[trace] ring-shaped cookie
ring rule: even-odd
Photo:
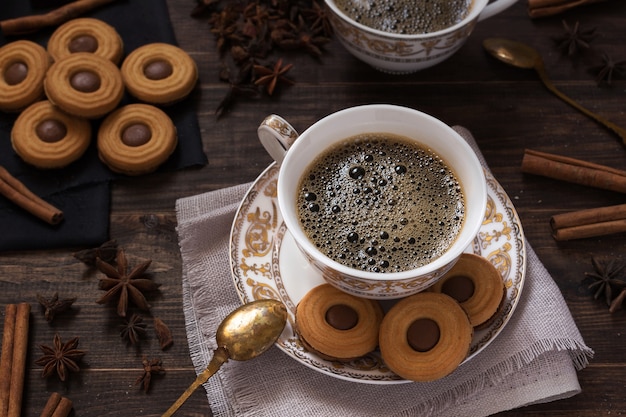
[[[81,157],[87,149],[91,140],[91,123],[87,120],[66,114],[48,101],[41,101],[31,105],[18,115],[11,132],[11,142],[16,153],[26,162],[36,167],[44,169],[62,168]]]
[[[48,52],[54,60],[59,60],[74,53],[81,52],[86,52],[95,54],[111,61],[116,65],[120,63],[123,53],[123,43],[122,39],[118,33],[113,27],[101,20],[93,18],[78,18],[69,21],[57,28],[52,34],[48,42],[47,47]]]
[[[172,104],[185,98],[193,89],[198,79],[197,67],[195,61],[182,49],[173,45],[162,43],[153,43],[145,45],[134,50],[128,55],[122,64],[121,71],[124,82],[130,94],[140,100],[150,104],[165,105]]]
[[[48,71],[44,84],[45,91],[50,101],[72,115],[93,119],[106,115],[117,107],[124,94],[124,87],[120,72],[117,66],[107,59],[85,52],[70,55],[52,64]],[[81,91],[74,86],[72,81],[77,74],[89,74],[99,81],[99,85],[94,91]]]
[[[31,41],[23,40],[18,40],[5,45],[0,48],[0,110],[7,112],[19,112],[44,96],[44,79],[51,62],[49,55],[43,47]]]
[[[296,311],[296,331],[303,345],[309,350],[328,360],[351,360],[362,356],[374,350],[378,344],[378,336],[379,326],[383,316],[382,310],[377,301],[358,297],[341,291],[328,284],[322,284],[309,291],[298,304]],[[349,328],[344,330],[334,327],[327,319],[328,311],[334,307],[343,308],[347,307],[356,313],[356,324]]]
[[[464,253],[450,271],[445,274],[442,278],[429,288],[430,291],[446,293],[458,301],[467,313],[473,326],[479,328],[489,323],[490,319],[496,314],[504,298],[505,289],[501,274],[490,261],[478,255],[468,253]]]
[[[97,142],[99,157],[111,170],[128,175],[139,175],[152,172],[170,156],[176,147],[177,143],[176,129],[170,118],[161,110],[151,105],[143,104],[129,104],[117,110],[106,117],[99,128]],[[139,126],[150,133],[143,144],[127,144],[124,136],[126,129]]]
[[[423,382],[437,380],[453,372],[467,356],[473,334],[473,329],[465,312],[455,300],[444,294],[429,292],[422,292],[401,300],[392,307],[384,317],[380,327],[379,344],[381,355],[386,365],[395,373],[404,379]],[[422,321],[427,322],[434,322],[438,328],[439,334],[433,346],[423,351],[417,350],[410,344],[409,333],[411,326]]]

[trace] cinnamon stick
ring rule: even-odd
[[[72,401],[67,398],[62,396],[57,392],[52,393],[40,415],[40,417],[67,417],[71,410],[73,405]]]
[[[8,396],[6,400],[6,406],[3,405],[0,415],[11,417],[20,417],[21,412],[24,382],[26,367],[26,358],[28,350],[28,336],[30,312],[30,304],[26,303],[21,303],[13,306],[7,306],[7,317],[5,317],[5,328],[13,326],[12,339],[7,343],[10,345],[11,353],[6,353],[4,345],[2,351],[3,356],[0,361],[3,365],[2,374],[3,381],[9,380]],[[12,318],[13,322],[6,323]],[[13,316],[13,310],[15,310],[15,314]],[[5,339],[3,335],[3,344]]]
[[[63,219],[63,212],[59,209],[48,203],[36,195],[31,191],[21,182],[10,174],[4,167],[0,166],[0,193],[14,203],[41,219],[52,225],[60,223]]]
[[[21,35],[26,34],[33,33],[41,29],[52,26],[56,26],[99,7],[113,2],[117,0],[77,0],[41,15],[33,15],[0,21],[0,30],[7,36]]]
[[[564,12],[572,8],[587,4],[597,3],[607,0],[528,0],[528,13],[531,18],[538,18],[556,15]]]
[[[524,154],[521,168],[522,172],[543,176],[578,184],[617,192],[626,193],[626,171],[619,170],[606,166],[592,163],[576,159],[527,149]]]
[[[550,223],[555,240],[560,241],[571,240],[592,237],[602,236],[626,231],[626,204],[589,209],[566,213],[552,216]]]
[[[11,376],[14,338],[15,327],[15,323],[17,312],[17,304],[8,304],[5,308],[5,314],[3,335],[2,342],[2,349],[0,359],[0,417],[8,417],[9,400]]]

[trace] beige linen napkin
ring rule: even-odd
[[[484,416],[526,405],[570,397],[580,392],[576,371],[585,367],[593,353],[585,344],[555,283],[528,244],[527,274],[522,295],[516,310],[506,327],[489,346],[446,378],[430,383],[411,383],[395,385],[371,385],[336,379],[302,365],[275,347],[256,359],[245,362],[228,361],[205,385],[209,402],[215,416],[382,416]],[[183,297],[188,339],[192,360],[198,374],[206,367],[216,346],[214,334],[220,320],[241,304],[233,287],[228,254],[230,230],[235,212],[250,184],[236,186],[178,200],[176,204],[179,240],[183,263]],[[484,164],[482,157],[471,134],[464,128],[454,127],[474,148]]]

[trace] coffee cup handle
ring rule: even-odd
[[[480,21],[490,17],[501,12],[512,5],[518,1],[516,0],[496,0],[485,7],[478,17],[478,21]]]
[[[288,150],[297,138],[299,136],[296,130],[284,119],[277,115],[271,115],[266,117],[257,129],[257,133],[260,141],[270,156],[280,165],[282,162]]]

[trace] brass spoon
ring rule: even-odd
[[[195,390],[217,372],[221,365],[231,359],[239,361],[245,361],[256,357],[268,350],[275,342],[282,332],[287,320],[287,310],[284,304],[276,300],[269,299],[254,301],[243,305],[232,312],[222,321],[216,332],[217,347],[211,360],[207,367],[186,390],[179,398],[161,417],[171,417]]]
[[[542,58],[538,51],[527,45],[516,41],[499,38],[488,38],[483,41],[484,48],[493,56],[501,61],[513,66],[526,69],[534,69],[538,74],[545,87],[561,99],[573,107],[615,133],[621,138],[623,143],[626,144],[626,130],[618,126],[599,115],[590,111],[573,100],[564,94],[556,88],[547,75]]]

